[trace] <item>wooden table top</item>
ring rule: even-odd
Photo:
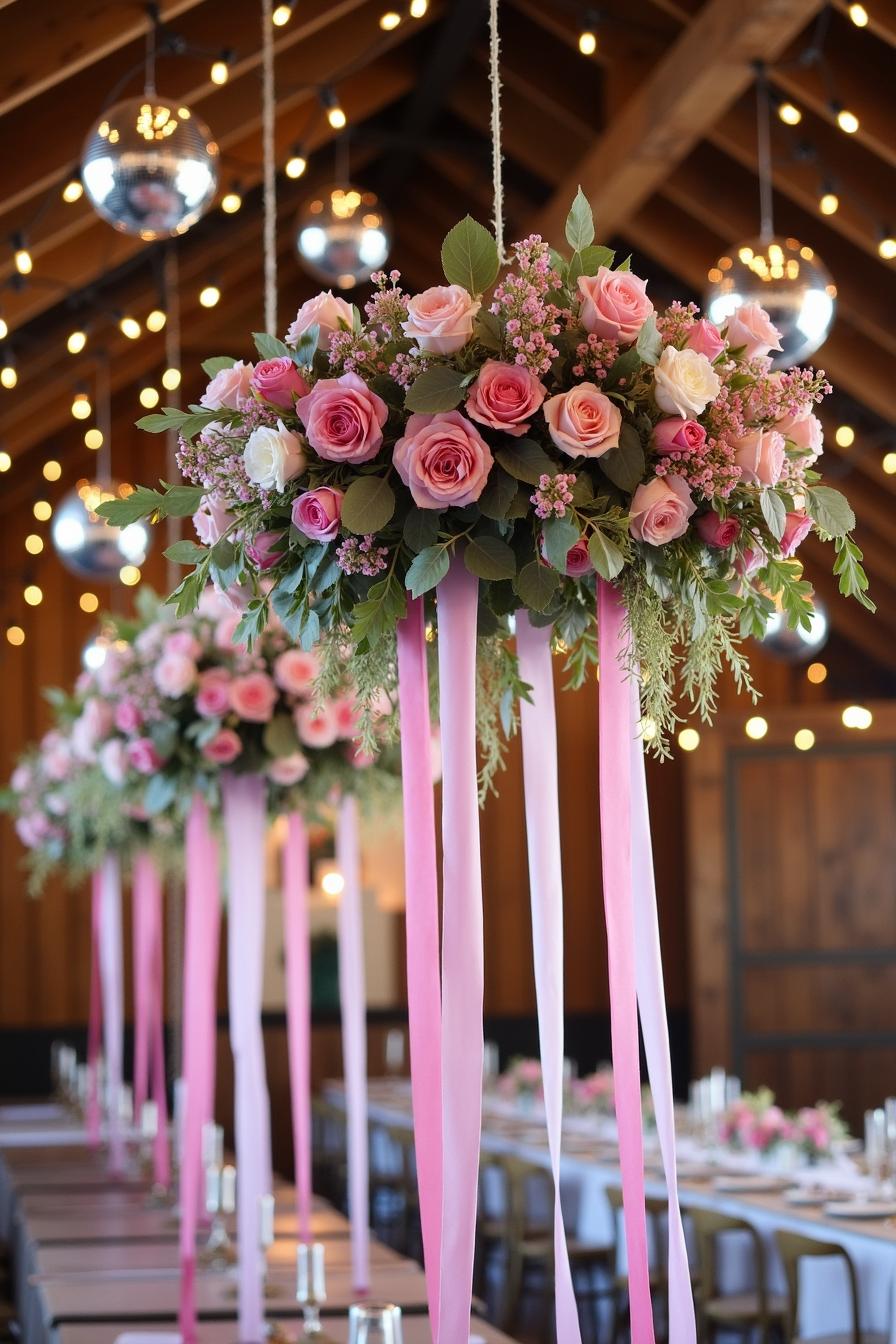
[[[115,1344],[121,1334],[130,1334],[138,1328],[118,1321],[110,1324],[84,1325],[64,1325],[59,1328],[58,1344]],[[201,1322],[199,1329],[198,1344],[236,1344],[235,1332],[231,1322]],[[402,1321],[404,1344],[433,1344],[428,1318],[422,1316],[405,1316]],[[470,1341],[481,1340],[483,1344],[513,1344],[508,1337],[484,1322],[474,1321],[471,1326]],[[335,1344],[344,1344],[348,1337],[347,1320],[333,1318],[326,1321],[327,1337]],[[295,1336],[296,1326],[290,1324],[285,1328],[291,1336]]]
[[[124,1206],[113,1208],[73,1211],[66,1200],[61,1206],[58,1198],[54,1204],[55,1212],[27,1213],[27,1227],[31,1239],[42,1246],[84,1242],[103,1242],[178,1241],[179,1229],[169,1210]],[[324,1208],[312,1211],[311,1224],[312,1236],[317,1239],[343,1238],[349,1236],[349,1223],[343,1215],[334,1210]],[[277,1237],[297,1239],[298,1224],[295,1212],[284,1212],[275,1217],[275,1232]],[[231,1224],[231,1235],[235,1234],[235,1226]]]
[[[36,1271],[38,1277],[84,1276],[101,1277],[126,1271],[176,1271],[180,1265],[179,1246],[173,1241],[148,1241],[129,1243],[79,1243],[36,1247]],[[296,1241],[279,1240],[268,1250],[268,1265],[286,1272],[292,1272],[296,1258]],[[326,1249],[326,1262],[328,1269],[345,1268],[351,1263],[351,1243],[347,1238],[328,1241]],[[405,1261],[396,1251],[377,1242],[370,1242],[370,1263],[375,1267],[394,1266]]]

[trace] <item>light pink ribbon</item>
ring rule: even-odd
[[[201,1145],[203,1125],[213,1119],[216,1031],[216,990],[220,921],[220,903],[218,847],[210,828],[208,809],[202,797],[195,796],[185,827],[186,887],[183,983],[183,1096],[181,1122],[182,1146],[180,1168],[180,1332],[186,1344],[193,1344],[197,1336],[195,1288],[196,1270],[196,1237],[203,1190]]]
[[[532,688],[531,701],[520,699],[520,709],[535,978],[547,1134],[554,1185],[554,1245],[556,1337],[565,1344],[580,1344],[581,1333],[563,1222],[560,1192],[564,1041],[563,911],[556,725],[550,627],[533,627],[526,612],[517,613],[516,638],[520,678]]]
[[[110,854],[104,858],[100,871],[100,965],[103,1005],[104,1050],[106,1067],[106,1103],[109,1144],[109,1170],[114,1175],[122,1175],[125,1165],[125,1141],[121,1116],[121,1092],[123,1077],[124,996],[123,983],[122,902],[120,867],[117,857]]]
[[[102,889],[101,870],[93,871],[91,882],[91,958],[89,1011],[87,1045],[88,1088],[85,1111],[87,1142],[91,1148],[98,1148],[101,1141],[101,1111],[99,1095],[99,1062],[102,1032],[102,992],[100,960],[101,893]]]
[[[438,587],[440,714],[443,758],[442,1125],[444,1179],[441,1248],[441,1275],[438,1344],[469,1344],[478,1183],[483,1063],[483,926],[475,720],[478,581],[457,558]]]
[[[366,1293],[370,1286],[369,1237],[369,1189],[366,1034],[366,996],[357,799],[346,795],[339,803],[336,840],[337,858],[344,882],[339,908],[339,983],[347,1121],[348,1200],[351,1235],[353,1286],[358,1294]]]
[[[135,996],[134,1111],[135,1122],[139,1124],[144,1102],[151,1091],[157,1110],[157,1128],[153,1143],[154,1183],[167,1189],[170,1181],[170,1161],[167,1133],[167,1105],[165,1077],[163,995],[162,912],[162,882],[156,865],[150,853],[142,852],[135,857],[132,884],[134,991]]]
[[[287,819],[287,834],[283,854],[283,909],[289,1065],[297,1214],[300,1240],[311,1241],[312,1164],[311,1143],[311,986],[310,945],[308,907],[309,846],[305,821],[299,813],[293,811]]]
[[[238,1285],[239,1338],[242,1344],[260,1344],[266,1337],[260,1235],[261,1198],[271,1192],[270,1115],[261,1020],[265,911],[266,782],[260,775],[226,775],[222,786],[228,861],[228,970],[230,1033],[235,1079],[235,1131],[237,1175]]]
[[[431,759],[432,738],[423,603],[420,598],[409,600],[407,616],[398,624],[397,641],[404,830],[408,1017],[416,1166],[429,1314],[434,1338],[438,1340],[441,1243],[442,1188],[441,980],[440,969],[438,881],[434,791]]]
[[[622,601],[612,586],[598,579],[599,699],[600,718],[599,769],[603,885],[607,938],[614,1084],[624,1211],[632,1339],[639,1344],[653,1344],[654,1332],[647,1249],[637,997],[632,858],[631,702],[625,663],[627,648]]]
[[[643,745],[637,732],[640,715],[639,690],[634,676],[629,684],[632,791],[632,849],[634,917],[638,935],[636,941],[636,978],[642,1033],[668,1195],[668,1218],[667,1225],[669,1344],[693,1344],[696,1339],[695,1313],[687,1251],[678,1194],[674,1110],[668,1030],[650,828]]]

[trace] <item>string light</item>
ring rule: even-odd
[[[868,729],[873,721],[872,712],[864,706],[852,705],[843,709],[841,717],[844,727],[863,731]]]
[[[346,126],[347,122],[346,114],[340,105],[335,90],[326,85],[321,91],[320,96],[322,104],[326,112],[328,122],[333,129],[340,130]]]
[[[12,463],[12,459],[9,453],[5,451],[0,451],[0,473],[4,473],[10,470]]]
[[[24,545],[27,552],[32,555],[38,555],[44,550],[44,542],[41,536],[35,533],[31,533],[26,536]]]
[[[15,267],[19,274],[24,276],[31,274],[33,267],[33,260],[23,235],[17,234],[13,241]]]
[[[0,314],[0,340],[4,340],[8,336],[9,330],[8,324],[2,314]]]
[[[882,259],[889,260],[896,258],[896,237],[893,232],[887,227],[881,230],[878,245],[878,252]]]
[[[811,684],[818,685],[822,684],[826,680],[828,673],[828,669],[823,663],[815,662],[809,665],[806,672],[807,678]]]
[[[43,477],[49,482],[54,482],[60,480],[62,473],[62,466],[57,460],[51,459],[44,463],[42,470]]]
[[[587,57],[594,55],[597,49],[597,35],[592,29],[586,28],[580,34],[578,40],[578,47],[581,54]]]
[[[135,340],[140,337],[142,330],[139,322],[132,315],[123,315],[119,320],[119,328],[124,336],[131,340]]]
[[[90,417],[92,413],[92,408],[89,397],[86,392],[78,392],[72,403],[71,410],[72,416],[78,420],[84,420]]]
[[[33,514],[36,520],[42,522],[48,522],[52,515],[52,507],[49,502],[42,500],[37,500],[33,507]]]
[[[212,64],[210,72],[210,76],[211,82],[218,86],[222,86],[228,82],[230,71],[229,67],[233,57],[233,52],[229,51],[224,51]]]
[[[763,716],[753,716],[745,723],[745,734],[752,740],[760,740],[764,738],[768,731],[768,722]]]
[[[886,453],[882,461],[882,467],[884,472],[889,475],[896,475],[896,452],[891,451]]]
[[[39,606],[43,599],[43,593],[40,587],[35,584],[30,584],[24,588],[23,596],[26,603],[31,606]]]
[[[160,309],[153,309],[147,315],[145,321],[146,329],[152,333],[157,333],[164,329],[167,321],[167,317],[164,311]]]
[[[181,371],[173,367],[169,367],[163,372],[161,380],[163,387],[168,391],[174,391],[180,386],[181,380]]]
[[[135,586],[140,583],[141,575],[141,571],[137,566],[128,564],[122,567],[119,572],[119,578],[122,584],[126,586]]]
[[[390,10],[383,13],[379,20],[379,26],[384,31],[392,31],[400,25],[401,21],[401,16],[395,11]]]
[[[853,3],[849,5],[848,11],[849,17],[855,26],[862,28],[867,27],[869,20],[868,10],[861,3]]]
[[[700,743],[700,733],[695,729],[687,726],[678,733],[678,743],[681,749],[688,752],[696,750]]]
[[[91,427],[85,431],[84,438],[85,447],[93,451],[98,451],[102,446],[104,441],[103,432],[96,427]]]
[[[288,23],[292,15],[293,7],[293,3],[280,3],[274,9],[272,15],[272,21],[275,26],[282,27]]]
[[[826,216],[830,216],[836,213],[840,204],[838,195],[833,191],[829,189],[824,189],[819,200],[819,209],[822,214]]]
[[[159,404],[160,395],[157,389],[151,386],[147,386],[142,388],[139,394],[139,400],[141,405],[147,409],[152,409]]]
[[[79,178],[71,178],[65,185],[62,191],[62,198],[64,202],[71,204],[80,200],[83,194],[83,185]]]
[[[428,8],[428,0],[411,0],[409,11],[411,18],[419,20],[426,15]]]
[[[211,308],[217,305],[221,297],[221,292],[218,286],[214,284],[207,284],[200,292],[199,297],[199,301],[202,306],[206,308]]]
[[[78,329],[70,333],[67,339],[67,349],[70,354],[77,355],[83,351],[87,343],[87,334],[85,330]]]
[[[783,101],[778,108],[778,115],[780,120],[785,124],[789,126],[797,126],[802,120],[802,110],[790,101]]]
[[[838,446],[842,448],[849,448],[855,442],[855,432],[852,426],[845,424],[837,427],[835,434],[835,441]]]
[[[798,750],[803,751],[811,750],[814,745],[816,740],[814,732],[810,729],[804,728],[797,731],[794,737],[794,745]]]
[[[18,377],[13,356],[10,351],[4,355],[4,362],[0,370],[0,385],[7,390],[11,390],[17,385]]]
[[[830,109],[834,115],[840,129],[845,133],[850,135],[856,133],[860,126],[859,120],[855,113],[836,102],[831,102]]]
[[[228,214],[234,214],[239,211],[243,203],[242,196],[238,187],[238,184],[234,183],[221,199],[221,209]]]
[[[89,614],[96,612],[99,606],[99,600],[96,594],[89,592],[83,592],[79,598],[79,606],[82,611]]]
[[[6,630],[6,638],[10,645],[18,647],[24,643],[26,638],[24,630],[19,625],[9,625]]]
[[[304,154],[297,148],[292,151],[292,153],[285,166],[285,173],[291,179],[298,179],[305,173],[307,166],[307,160]]]

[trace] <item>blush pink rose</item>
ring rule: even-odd
[[[251,543],[246,544],[246,554],[259,570],[264,571],[271,568],[283,558],[285,549],[284,544],[285,533],[281,531],[267,531],[256,534]]]
[[[357,731],[360,714],[355,699],[350,696],[345,696],[332,701],[330,707],[336,722],[338,736],[343,739],[351,739],[355,737]]]
[[[735,462],[740,468],[744,480],[766,486],[774,486],[780,480],[785,460],[785,441],[783,435],[775,429],[769,430],[755,430],[743,436],[735,442]]]
[[[138,732],[143,722],[143,714],[133,700],[125,699],[116,704],[114,712],[115,727],[121,732],[129,735]]]
[[[711,547],[719,549],[727,549],[737,540],[741,531],[741,523],[735,518],[731,517],[723,518],[712,510],[699,516],[696,521],[695,526],[698,533],[704,542]]]
[[[301,752],[297,751],[289,755],[277,758],[268,765],[267,774],[274,783],[285,787],[289,787],[301,781],[309,771],[309,761]]]
[[[296,528],[311,539],[321,542],[328,542],[334,539],[338,532],[343,497],[343,492],[332,487],[322,486],[297,497],[292,506],[292,521]]]
[[[207,761],[219,765],[227,765],[233,762],[242,752],[242,742],[237,732],[230,728],[222,727],[201,749],[201,754]]]
[[[688,333],[685,343],[687,347],[705,355],[712,363],[725,351],[726,343],[715,325],[706,318],[701,318],[693,324]]]
[[[629,527],[632,535],[636,540],[655,545],[663,545],[681,536],[686,532],[689,520],[696,508],[684,479],[675,475],[662,478],[653,478],[649,483],[638,485],[631,502]]]
[[[467,414],[478,422],[516,437],[523,435],[530,427],[531,418],[537,411],[546,397],[546,388],[537,376],[524,366],[489,359],[482,367],[468,394],[466,405]]]
[[[802,542],[812,529],[812,519],[803,511],[792,511],[785,514],[785,526],[780,545],[782,553],[785,557],[792,557]]]
[[[231,367],[221,370],[213,376],[206,389],[200,398],[200,404],[207,409],[215,410],[224,408],[237,410],[250,394],[253,366],[242,361],[236,361]]]
[[[306,696],[310,693],[319,671],[319,663],[316,654],[299,649],[289,649],[278,655],[274,661],[273,668],[274,679],[278,687],[288,694],[299,696]]]
[[[662,455],[699,452],[704,446],[706,441],[706,431],[697,421],[689,419],[685,420],[672,417],[658,421],[654,429],[653,442],[655,450]]]
[[[10,786],[13,791],[19,794],[26,792],[31,787],[32,777],[32,771],[26,764],[20,764],[14,770],[10,778]]]
[[[200,673],[199,686],[195,699],[196,712],[203,718],[220,718],[230,709],[230,675],[225,668],[212,668]]]
[[[420,350],[443,355],[451,354],[462,348],[472,337],[474,319],[482,304],[459,284],[432,286],[408,301],[408,319],[401,324],[405,335],[416,343]]]
[[[234,648],[241,647],[234,644],[234,636],[242,618],[242,611],[232,609],[216,623],[214,634],[214,641],[217,648],[231,652]]]
[[[602,265],[595,276],[580,276],[577,281],[580,298],[580,319],[586,330],[603,338],[613,339],[623,344],[631,344],[636,338],[642,326],[654,311],[653,305],[646,295],[646,281],[629,272],[612,270]]]
[[[73,764],[73,755],[71,745],[59,731],[50,731],[42,738],[40,758],[42,770],[47,779],[58,783],[66,780],[70,775]],[[12,787],[16,789],[16,778],[18,771],[13,776]]]
[[[167,636],[164,643],[164,652],[182,655],[195,660],[200,656],[202,649],[200,642],[190,630],[176,630]]]
[[[233,679],[230,684],[230,707],[241,718],[250,722],[269,722],[278,698],[278,691],[272,680],[264,671],[254,671]]]
[[[823,427],[818,417],[811,413],[802,416],[788,418],[777,423],[775,428],[807,455],[816,458],[823,452]]]
[[[85,703],[81,713],[72,726],[71,735],[71,744],[75,756],[82,760],[89,761],[95,759],[96,749],[100,741],[108,735],[112,729],[114,720],[112,706],[91,696]]]
[[[184,654],[165,652],[153,669],[153,679],[157,688],[163,696],[174,699],[180,697],[194,686],[197,676],[197,669],[194,659]]]
[[[566,562],[566,575],[577,578],[593,572],[594,568],[589,555],[587,542],[581,538],[567,553]]]
[[[255,394],[269,403],[288,410],[292,409],[295,400],[308,392],[308,386],[292,359],[287,356],[282,356],[261,361],[255,365],[251,381],[251,387]]]
[[[610,449],[618,446],[622,420],[620,409],[591,382],[583,382],[566,392],[555,395],[545,402],[543,412],[552,442],[564,453],[573,457],[582,456],[597,458]]]
[[[319,708],[309,704],[300,705],[295,709],[294,719],[300,741],[307,747],[322,749],[333,745],[339,736],[338,722],[331,703],[326,703]]]
[[[743,358],[748,359],[767,356],[771,350],[781,351],[780,339],[781,334],[771,321],[768,314],[756,300],[740,306],[729,318],[727,326],[727,344],[733,349],[744,347]]]
[[[397,441],[393,453],[393,460],[400,477],[410,491],[419,508],[440,509],[450,506],[462,506],[475,502],[481,495],[493,463],[491,451],[475,426],[458,411],[434,414],[413,414],[408,420],[403,437]]]
[[[219,494],[213,492],[203,497],[201,504],[191,518],[199,540],[204,545],[211,546],[221,539],[233,522],[235,518]]]
[[[140,774],[149,775],[155,773],[162,765],[162,758],[151,738],[147,737],[142,737],[133,740],[127,744],[126,750],[128,763]]]
[[[388,408],[383,400],[373,392],[356,373],[346,373],[336,379],[320,379],[311,391],[297,402],[296,411],[305,428],[308,442],[322,458],[329,461],[355,463],[367,462],[377,455],[383,440],[383,428],[388,418]]]
[[[306,301],[299,310],[286,335],[286,343],[293,347],[298,345],[303,335],[313,326],[318,326],[318,349],[328,349],[333,335],[342,330],[353,330],[353,313],[351,305],[345,300],[332,294],[332,290],[321,293]]]

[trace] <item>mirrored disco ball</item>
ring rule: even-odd
[[[81,577],[114,581],[124,565],[141,566],[151,545],[150,529],[141,521],[119,528],[111,525],[94,511],[101,502],[114,499],[120,494],[120,487],[115,483],[101,484],[95,481],[81,480],[75,489],[65,496],[55,511],[51,533],[54,547],[64,566],[73,573]]]
[[[86,138],[82,157],[81,174],[86,193],[98,214],[118,230],[149,241],[186,232],[205,212],[213,199],[217,185],[219,150],[207,126],[187,108],[150,93],[122,101],[102,113]]]
[[[825,646],[829,633],[829,622],[825,607],[816,596],[814,600],[815,609],[809,629],[800,628],[796,630],[789,628],[782,613],[776,610],[768,620],[765,634],[760,642],[769,653],[780,660],[796,663],[807,661]]]
[[[776,237],[767,242],[756,238],[737,245],[720,258],[709,274],[710,286],[706,292],[704,306],[707,316],[720,328],[737,308],[752,301],[758,302],[781,333],[782,352],[772,352],[774,368],[787,368],[806,360],[823,344],[833,323],[836,310],[836,287],[828,270],[812,248],[793,238]]]
[[[296,246],[301,260],[311,273],[328,284],[348,289],[366,280],[386,263],[391,245],[391,224],[374,193],[349,185],[332,185],[321,190],[303,204],[297,222]]]

